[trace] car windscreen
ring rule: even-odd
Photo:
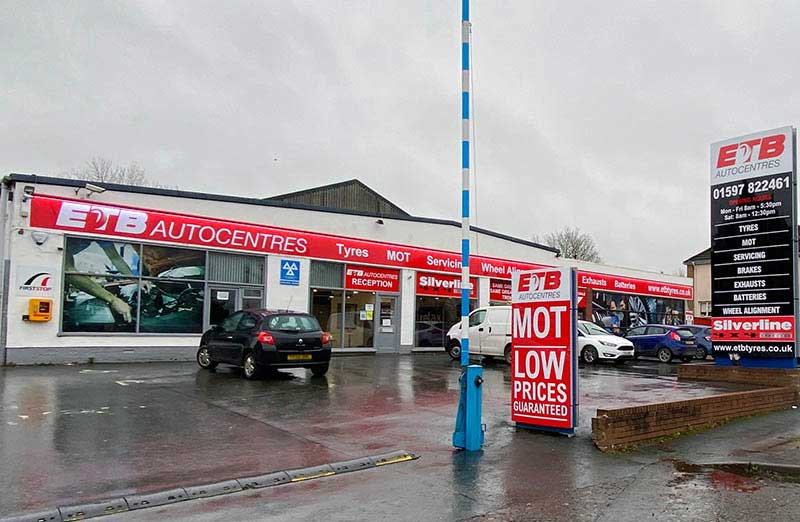
[[[685,339],[690,338],[694,336],[693,332],[687,329],[676,329],[675,332],[683,339]]]
[[[279,331],[303,333],[312,332],[321,330],[319,323],[314,317],[306,315],[277,315],[269,317],[266,321],[267,329],[271,331]]]
[[[593,323],[585,322],[580,323],[583,328],[584,332],[588,335],[611,335],[607,331]]]

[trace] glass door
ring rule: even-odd
[[[399,331],[399,325],[397,319],[397,296],[378,296],[378,314],[375,339],[376,339],[375,347],[379,353],[399,353],[398,335]]]
[[[227,287],[209,286],[209,315],[208,326],[211,327],[221,324],[222,321],[234,312],[240,309],[239,300],[239,291],[237,288]]]

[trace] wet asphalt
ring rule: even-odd
[[[606,364],[579,368],[580,425],[574,438],[519,431],[509,421],[510,371],[504,364],[486,365],[483,409],[487,432],[483,452],[455,452],[450,444],[458,395],[459,366],[443,354],[419,354],[411,356],[336,357],[326,378],[317,380],[304,370],[283,371],[278,377],[249,382],[232,368],[206,372],[189,363],[0,368],[0,516],[140,492],[148,492],[337,461],[403,448],[421,455],[419,460],[344,475],[110,516],[101,520],[448,520],[797,520],[800,516],[800,485],[773,477],[754,477],[686,464],[751,460],[800,465],[800,412],[794,410],[736,421],[725,427],[620,454],[606,455],[592,447],[590,423],[596,409],[710,395],[739,387],[677,382],[675,365],[642,360],[620,367]]]

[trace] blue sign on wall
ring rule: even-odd
[[[281,260],[280,269],[280,285],[299,286],[300,278],[300,262],[293,260]]]

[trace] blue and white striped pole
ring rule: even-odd
[[[462,60],[462,162],[462,267],[461,290],[461,359],[462,373],[460,379],[460,397],[455,429],[453,435],[453,445],[457,448],[473,451],[480,450],[484,439],[481,419],[482,385],[482,367],[478,365],[469,365],[469,309],[471,288],[470,273],[470,216],[469,212],[470,190],[470,90],[470,46],[471,25],[469,18],[469,0],[462,0],[462,42],[461,46]]]
[[[470,99],[470,75],[469,48],[471,25],[469,21],[469,0],[462,0],[462,43],[461,47],[462,75],[462,155],[461,159],[462,167],[462,268],[461,291],[461,367],[469,366],[469,335],[468,324],[470,289],[470,215],[469,211],[470,193]]]

